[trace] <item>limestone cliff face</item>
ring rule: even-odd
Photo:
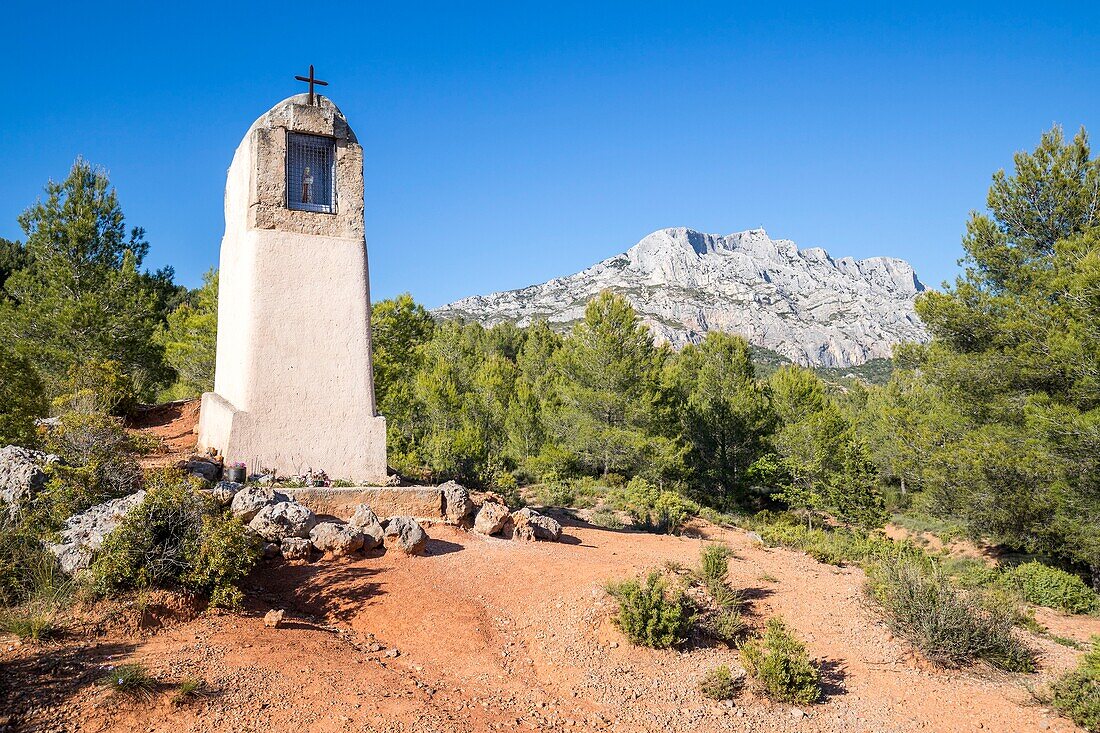
[[[800,250],[789,240],[772,240],[762,228],[724,236],[707,234],[680,227],[653,232],[625,252],[575,274],[521,289],[462,299],[433,311],[441,318],[465,318],[488,326],[507,321],[523,326],[540,317],[559,327],[581,319],[587,302],[605,288],[625,295],[659,340],[678,346],[699,341],[711,329],[740,334],[756,345],[769,348],[803,365],[844,367],[891,355],[895,343],[927,340],[927,332],[913,309],[914,298],[924,287],[907,261],[886,257],[833,259],[823,248]]]

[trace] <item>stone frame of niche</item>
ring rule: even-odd
[[[285,205],[289,210],[334,215],[338,214],[339,202],[337,191],[336,139],[331,136],[300,132],[287,129],[286,134],[286,153],[285,157],[286,193]],[[293,159],[296,149],[305,157],[309,148],[324,149],[323,155],[329,158],[326,165],[327,169],[323,174],[319,171],[311,171],[314,187],[311,193],[315,196],[317,191],[324,191],[327,203],[303,205],[297,201],[296,190],[291,190],[291,182],[295,164]],[[297,161],[298,167],[309,169],[305,161]],[[328,186],[322,186],[324,176],[328,178]]]
[[[364,239],[363,172],[363,150],[341,114],[326,98],[316,107],[297,102],[292,98],[263,116],[253,127],[251,192],[248,219],[248,228],[283,231],[311,235]],[[328,213],[287,208],[287,149],[288,132],[332,138],[335,142],[335,171],[334,212]]]

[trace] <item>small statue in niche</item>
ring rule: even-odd
[[[301,203],[312,203],[312,191],[313,179],[310,168],[307,165],[304,169],[302,179],[302,192]]]

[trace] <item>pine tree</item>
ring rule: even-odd
[[[605,476],[611,472],[631,474],[641,468],[645,457],[661,452],[650,427],[652,400],[656,392],[663,353],[655,349],[649,329],[638,321],[636,313],[626,299],[609,291],[605,291],[588,303],[583,320],[577,323],[558,354],[563,381],[562,398],[566,432],[559,436],[562,444],[570,448],[586,468]]]
[[[202,286],[189,295],[188,300],[170,312],[165,323],[157,332],[157,339],[164,349],[166,362],[176,372],[176,381],[167,397],[173,399],[193,396],[213,390],[216,354],[219,277],[217,270],[212,269],[204,274]]]
[[[105,173],[79,158],[65,181],[46,185],[46,198],[25,211],[18,219],[26,235],[27,265],[10,276],[4,286],[17,305],[6,312],[0,335],[13,341],[19,354],[29,359],[41,375],[50,395],[57,395],[70,368],[92,362],[117,362],[139,395],[151,396],[157,385],[168,376],[161,347],[152,339],[159,323],[158,297],[147,275],[139,270],[149,247],[139,227],[126,233],[123,214]]]
[[[768,394],[756,380],[749,345],[742,337],[711,331],[699,346],[688,345],[669,363],[665,379],[670,390],[676,429],[689,448],[687,457],[695,499],[718,506],[727,507],[746,503],[750,483],[749,468],[767,449],[767,443],[775,421]]]
[[[954,471],[930,478],[925,485],[940,511],[962,516],[973,532],[1031,551],[1052,553],[1091,566],[1095,582],[1100,588],[1100,330],[1100,228],[1100,160],[1093,159],[1084,130],[1067,142],[1057,127],[1043,135],[1035,152],[1016,154],[1013,174],[996,173],[988,198],[989,214],[974,213],[966,226],[964,272],[945,292],[930,292],[917,301],[917,309],[934,337],[929,347],[915,351],[913,365],[963,417],[966,427],[955,441],[929,453],[947,458]]]

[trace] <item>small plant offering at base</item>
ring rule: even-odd
[[[939,564],[927,560],[907,559],[879,564],[870,568],[867,589],[870,598],[880,605],[892,630],[907,640],[932,661],[945,666],[961,666],[981,660],[1005,671],[1027,672],[1035,669],[1034,652],[1014,635],[1013,626],[1017,613],[1002,599],[995,603],[983,602],[981,595],[955,587]]]
[[[669,588],[666,580],[659,572],[653,571],[643,581],[636,578],[606,586],[607,592],[619,602],[619,608],[615,623],[633,644],[659,649],[675,646],[686,640],[693,619],[689,604],[679,590]]]
[[[1052,685],[1052,704],[1061,713],[1091,733],[1100,733],[1100,636],[1093,636],[1091,650],[1082,656],[1077,669],[1064,675]]]
[[[713,700],[722,701],[732,699],[740,690],[744,681],[744,672],[736,675],[731,671],[728,665],[720,665],[709,669],[699,683],[699,690],[704,696]]]
[[[97,681],[99,685],[106,687],[114,692],[148,700],[152,698],[156,685],[156,680],[150,676],[141,664],[125,664],[115,667]]]
[[[767,622],[765,632],[762,638],[750,640],[742,647],[741,657],[747,671],[769,697],[781,702],[809,704],[817,701],[821,694],[819,673],[810,661],[805,647],[794,635],[779,617],[772,617]]]

